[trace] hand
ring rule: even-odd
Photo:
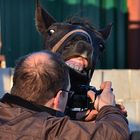
[[[95,120],[98,113],[98,111],[94,109],[93,110],[89,110],[87,111],[87,115],[85,119],[85,121],[94,121]]]
[[[87,110],[86,115],[85,121],[91,121],[95,120],[96,117],[98,113],[98,111],[94,109],[92,110]],[[91,90],[90,89],[87,93],[87,95],[91,100],[93,103],[94,103],[95,99],[95,92],[94,92]],[[94,104],[93,104],[93,105],[94,105]]]
[[[103,91],[102,92],[98,97],[97,95],[97,97],[94,104],[95,109],[98,111],[104,106],[109,105],[115,106],[115,97],[112,90],[111,89],[112,83],[109,81],[105,81],[107,82],[103,82],[100,87]]]
[[[116,107],[119,108],[124,116],[127,117],[127,112],[123,104],[116,104]]]
[[[95,99],[95,95],[96,93],[91,90],[88,91],[87,94],[89,98],[90,98],[93,103],[94,107],[96,110],[88,110],[87,113],[87,118],[86,116],[85,121],[90,121],[95,119],[97,115],[99,110],[104,106],[106,105],[110,105],[115,106],[115,97],[113,93],[112,93],[113,91],[111,89],[111,82],[107,81],[105,82],[103,82],[100,87],[103,91],[102,92],[100,95],[96,97],[96,101]]]

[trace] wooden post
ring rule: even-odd
[[[140,67],[140,10],[139,12],[140,8],[140,0],[127,0],[128,8],[128,55],[127,59],[128,63],[128,68],[135,69],[139,69]]]

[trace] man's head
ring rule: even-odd
[[[43,51],[39,52],[27,55],[19,59],[19,60],[15,68],[15,71],[13,81],[13,86],[11,90],[11,94],[14,95],[18,96],[28,101],[30,101],[38,104],[45,105],[52,108],[57,110],[64,111],[66,102],[67,100],[67,93],[62,91],[62,89],[69,90],[70,86],[69,81],[69,77],[68,70],[65,64],[59,57],[52,53],[48,51]],[[61,101],[59,101],[62,100],[63,106],[62,108]]]

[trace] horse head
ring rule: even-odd
[[[42,8],[38,1],[37,2],[36,13],[35,17],[36,21],[36,27],[43,37],[45,41],[44,49],[50,50],[55,53],[59,53],[60,54],[62,58],[68,66],[70,70],[70,76],[72,88],[75,89],[77,84],[89,84],[91,79],[97,62],[99,57],[100,57],[103,52],[105,48],[105,42],[109,35],[111,30],[112,25],[110,24],[105,28],[98,30],[91,25],[90,23],[83,19],[74,17],[70,19],[63,22],[57,22],[46,10]]]

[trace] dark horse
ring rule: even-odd
[[[59,53],[69,68],[70,69],[70,73],[71,89],[75,91],[75,96],[74,96],[69,99],[68,106],[70,106],[70,108],[76,108],[80,106],[80,108],[86,108],[86,102],[82,101],[82,96],[80,99],[79,96],[85,94],[83,90],[80,85],[89,85],[98,59],[101,55],[105,48],[104,44],[110,33],[112,25],[110,24],[105,28],[101,30],[98,31],[93,27],[86,21],[82,19],[78,18],[74,18],[74,17],[64,22],[59,23],[46,11],[41,7],[38,1],[37,0],[36,15],[36,26],[38,30],[43,36],[45,41],[45,45],[44,48],[48,50],[50,50],[55,53]],[[83,96],[84,99],[86,97],[84,96]]]

